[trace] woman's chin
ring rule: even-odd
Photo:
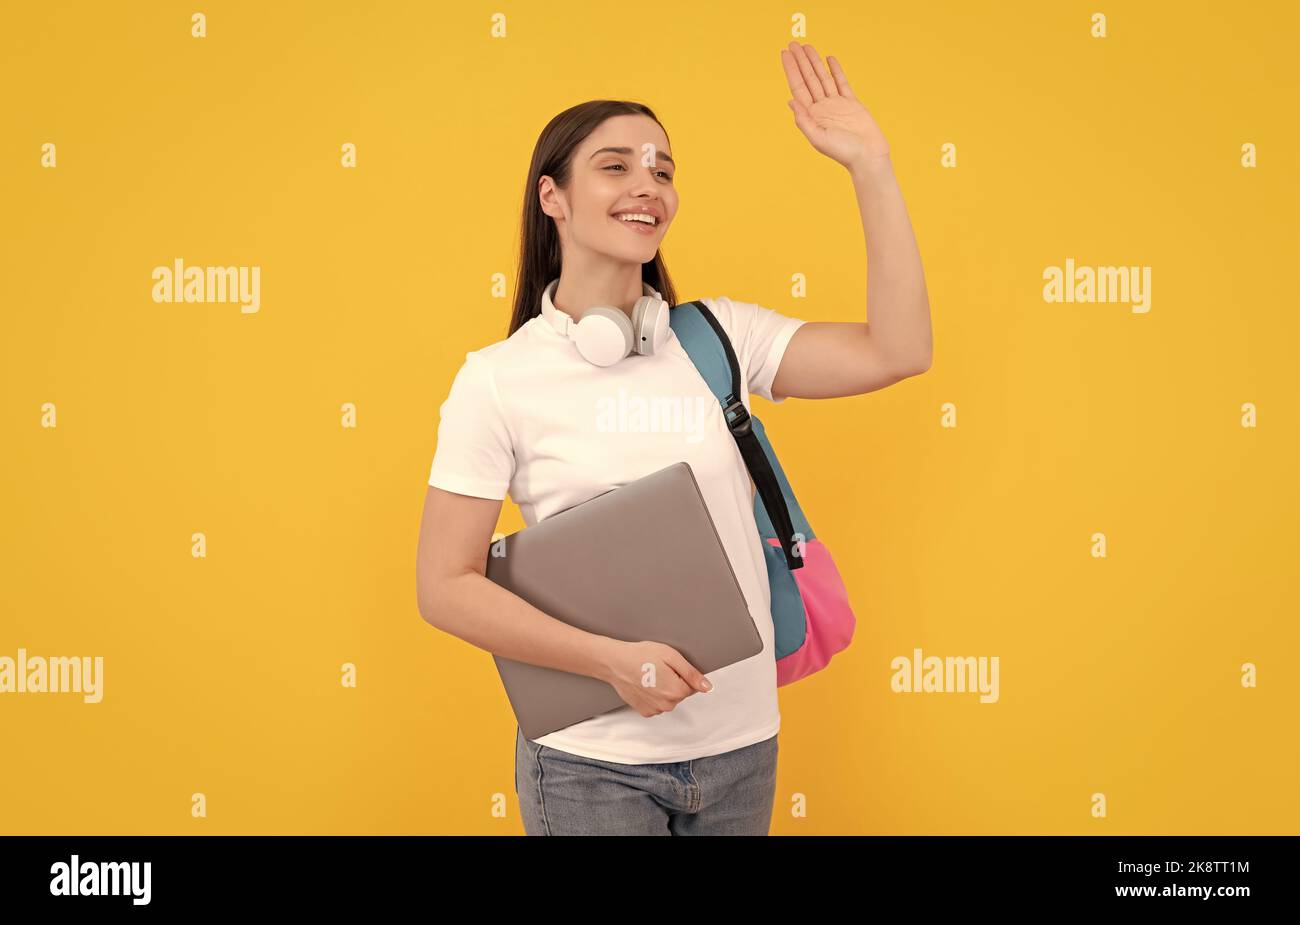
[[[620,247],[611,247],[606,251],[607,255],[614,259],[630,262],[645,263],[653,260],[658,252],[658,241],[648,241],[639,247],[634,243],[630,245],[626,244]]]

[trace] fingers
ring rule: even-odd
[[[789,87],[793,97],[805,106],[811,105],[814,100],[799,66],[799,61],[794,51],[787,49],[781,49],[781,56]],[[789,48],[794,49],[799,47],[792,41]]]
[[[856,99],[854,94],[849,85],[847,77],[841,67],[838,60],[833,56],[828,56],[827,59],[834,77],[840,95],[850,99]]]
[[[822,100],[826,96],[823,86],[814,71],[803,46],[791,41],[790,46],[791,52],[805,89],[811,99],[805,105]]]
[[[670,666],[682,679],[693,692],[708,690],[711,686],[710,682],[683,656],[679,653],[674,651],[673,656],[664,659]]]
[[[838,77],[832,75],[810,44],[801,45],[791,40],[787,49],[782,49],[782,58],[792,94],[806,106],[826,98],[841,95],[841,87]],[[834,65],[841,77],[843,73],[835,60]],[[846,78],[842,86],[847,89]]]
[[[815,80],[822,90],[825,97],[831,97],[840,95],[835,81],[818,54],[810,43],[802,46],[814,75]]]

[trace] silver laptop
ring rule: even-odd
[[[704,674],[761,653],[761,639],[689,464],[682,461],[595,497],[504,538],[487,558],[486,577],[553,617],[584,630],[627,641],[655,640],[672,646]],[[534,739],[627,704],[610,684],[592,677],[492,655],[524,737]],[[688,696],[709,697],[712,692],[697,692]]]

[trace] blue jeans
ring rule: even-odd
[[[517,727],[515,782],[526,835],[767,835],[774,804],[778,747],[777,736],[718,755],[671,763],[624,764],[575,755],[528,740]]]

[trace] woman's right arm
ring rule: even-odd
[[[594,677],[612,684],[625,701],[647,717],[666,711],[694,692],[710,689],[707,680],[673,647],[653,641],[627,642],[579,629],[549,615],[485,577],[487,556],[503,501],[456,494],[430,485],[427,489],[417,552],[417,598],[420,615],[432,625],[500,657]],[[644,687],[642,665],[654,663],[656,684]]]

